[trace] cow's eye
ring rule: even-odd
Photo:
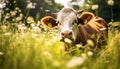
[[[73,21],[76,23],[79,21],[77,20]]]
[[[77,20],[74,20],[72,24],[73,26],[76,22],[77,24]]]
[[[76,23],[74,22],[71,24],[74,25]]]
[[[56,24],[59,24],[59,21],[56,21]]]
[[[55,22],[60,25],[62,25],[59,21]]]

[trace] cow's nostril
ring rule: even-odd
[[[72,31],[71,33],[70,31],[68,35],[72,35]]]
[[[61,35],[64,36],[64,33],[62,31]]]
[[[64,38],[66,38],[71,37],[72,33],[71,31],[64,31],[66,32],[61,32],[61,36]]]

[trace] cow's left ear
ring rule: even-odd
[[[42,25],[50,29],[55,29],[58,24],[56,22],[55,18],[54,18],[50,16],[45,16],[47,17],[44,17],[40,20]]]
[[[78,19],[78,24],[84,24],[88,23],[91,19],[95,17],[93,13],[89,12],[83,12],[79,17],[78,15],[77,21]]]

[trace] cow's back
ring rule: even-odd
[[[96,44],[94,45],[100,45],[98,46],[105,45],[107,42],[106,41],[108,33],[107,30],[107,24],[105,20],[99,17],[95,17],[93,18],[86,24],[79,24],[78,26],[78,30],[77,37],[75,43],[77,44],[82,43],[83,45],[87,44],[87,40],[92,39],[90,40],[94,40],[92,41]]]

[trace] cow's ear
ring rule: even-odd
[[[89,12],[84,12],[79,16],[78,17],[78,24],[84,24],[88,23],[91,19],[95,17],[93,13]]]
[[[47,17],[44,17],[40,20],[42,25],[50,29],[55,29],[58,24],[56,22],[55,18],[54,18],[50,16],[45,16]]]

